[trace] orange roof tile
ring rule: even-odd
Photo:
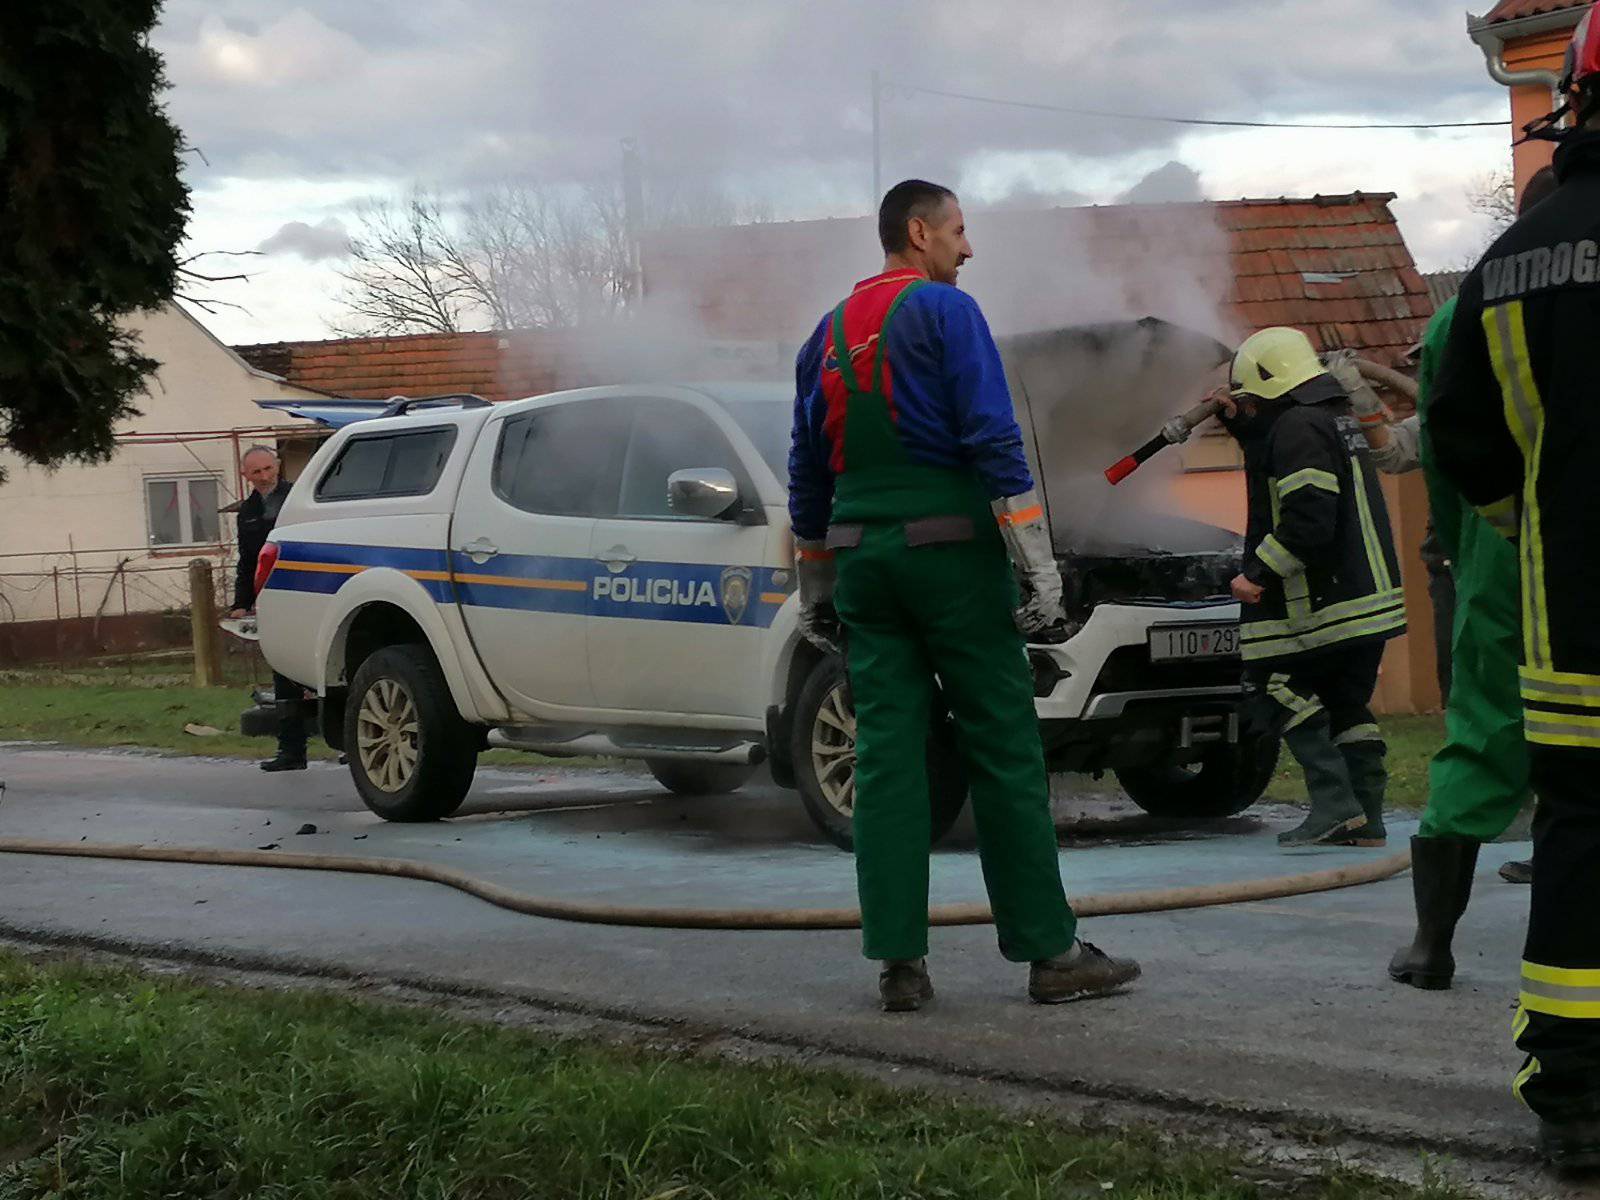
[[[1483,25],[1496,24],[1531,16],[1585,7],[1590,0],[1500,0],[1482,19]]]

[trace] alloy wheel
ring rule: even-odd
[[[811,740],[812,763],[822,796],[831,807],[848,819],[853,813],[855,790],[856,735],[857,725],[855,714],[846,700],[846,688],[842,682],[828,692],[817,712]]]
[[[414,775],[418,759],[418,712],[412,696],[402,683],[392,678],[378,678],[362,697],[357,719],[357,750],[367,778],[381,790],[392,793],[403,790]]]

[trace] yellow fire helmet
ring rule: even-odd
[[[1231,395],[1236,399],[1250,397],[1262,400],[1275,400],[1326,371],[1307,334],[1288,326],[1263,329],[1249,338],[1239,347],[1233,361],[1230,384]]]

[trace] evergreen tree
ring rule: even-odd
[[[174,251],[184,233],[189,206],[179,167],[182,139],[160,102],[165,83],[161,58],[148,42],[160,0],[0,0],[0,391],[0,441],[32,463],[101,462],[113,453],[113,424],[139,411],[132,405],[154,363],[119,325],[119,317],[161,305],[172,298],[179,267]]]

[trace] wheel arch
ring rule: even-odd
[[[409,642],[424,644],[437,662],[459,712],[468,722],[481,723],[486,719],[474,701],[466,672],[479,670],[476,663],[463,663],[440,613],[438,602],[415,580],[400,572],[380,568],[362,572],[339,590],[341,604],[322,630],[318,660],[322,665],[323,679],[318,681],[324,694],[347,687],[361,661],[378,647]]]

